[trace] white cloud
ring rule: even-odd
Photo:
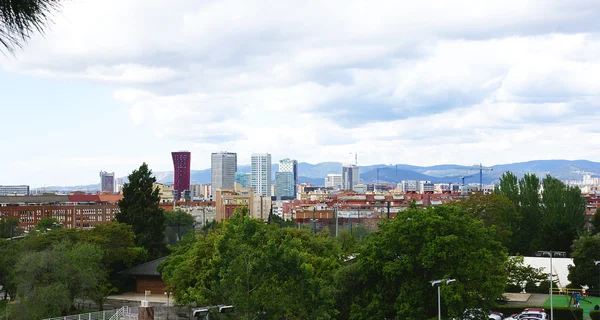
[[[65,9],[45,38],[35,37],[18,58],[3,63],[7,69],[50,77],[64,77],[112,83],[116,88],[113,98],[129,106],[132,124],[152,127],[156,137],[182,141],[201,154],[224,149],[239,152],[241,161],[253,152],[271,151],[276,158],[292,156],[304,161],[346,161],[350,152],[358,152],[361,163],[396,163],[431,164],[446,162],[471,163],[478,162],[497,163],[542,158],[597,158],[600,154],[599,133],[588,126],[591,119],[600,117],[600,41],[596,21],[600,6],[596,1],[418,1],[274,1],[196,1],[88,0],[65,4]],[[207,168],[209,156],[204,159],[194,164]]]

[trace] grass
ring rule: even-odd
[[[590,313],[588,312],[593,310],[595,305],[600,305],[600,297],[586,297],[585,300],[580,299],[580,308],[584,310],[584,319]],[[572,296],[558,295],[553,295],[553,307],[567,307]],[[550,306],[550,297],[545,301],[544,307],[549,308]],[[571,307],[573,307],[574,299],[571,303]]]

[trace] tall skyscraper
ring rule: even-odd
[[[212,153],[211,158],[211,195],[214,197],[216,190],[220,188],[233,188],[236,180],[237,162],[237,154],[229,152],[220,152],[216,153]]]
[[[345,190],[353,190],[354,186],[355,186],[360,183],[360,178],[359,167],[355,165],[343,165],[342,168],[342,189]]]
[[[191,153],[187,151],[181,151],[177,152],[172,152],[172,156],[174,168],[174,181],[173,190],[177,192],[178,201],[181,198],[186,190],[190,190],[191,160]]]
[[[286,197],[290,197],[295,198],[297,189],[296,191],[298,180],[298,166],[297,161],[287,158],[279,161],[279,169],[275,176],[275,196]]]
[[[271,164],[271,155],[268,153],[253,153],[251,157],[251,186],[254,190],[254,194],[261,194],[265,196],[271,197],[271,185],[272,181]]]
[[[110,173],[104,171],[100,171],[100,191],[103,192],[109,192],[114,193],[115,189],[116,181],[114,172]]]

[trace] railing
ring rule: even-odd
[[[129,308],[127,307],[123,307],[119,309],[114,315],[109,318],[109,320],[121,320],[124,316],[126,312],[127,312]]]
[[[102,311],[90,313],[74,315],[59,317],[44,319],[47,320],[106,320],[121,319],[119,318],[114,318],[117,313],[124,309],[122,308],[118,310],[112,310]]]

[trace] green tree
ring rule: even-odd
[[[194,217],[190,214],[184,211],[180,210],[174,211],[164,211],[165,221],[165,232],[166,242],[171,245],[175,244],[179,241],[187,234],[193,231],[195,221]]]
[[[514,245],[514,235],[516,234],[521,223],[521,217],[513,203],[509,198],[502,194],[496,194],[484,195],[480,193],[476,193],[468,198],[456,202],[455,204],[463,209],[472,217],[481,220],[486,227],[495,229],[496,239],[502,243],[509,251],[509,253],[514,253],[518,252],[518,248]]]
[[[77,233],[81,242],[93,244],[101,250],[102,254],[101,264],[107,277],[98,282],[97,289],[90,297],[100,308],[100,310],[104,310],[104,304],[110,294],[118,292],[118,288],[122,285],[118,272],[130,267],[135,264],[147,260],[147,251],[140,247],[136,247],[134,239],[135,237],[131,226],[114,221],[109,223],[98,225],[95,228]]]
[[[52,14],[60,9],[59,0],[13,0],[11,1],[0,1],[0,44],[10,52],[14,51],[15,47],[20,47],[24,41],[28,39],[34,32],[43,32],[44,27],[51,21],[50,18]]]
[[[543,281],[547,279],[549,275],[543,272],[542,273],[543,268],[534,268],[528,265],[524,264],[524,256],[512,256],[507,259],[506,268],[508,276],[507,285],[512,286],[518,288],[520,293],[525,288],[528,283],[534,283],[536,284]]]
[[[116,215],[116,220],[132,226],[135,236],[136,245],[144,248],[148,251],[149,259],[155,259],[165,255],[166,249],[164,234],[165,228],[165,217],[162,210],[159,206],[160,200],[158,188],[154,189],[153,184],[157,180],[152,176],[152,172],[148,167],[147,163],[143,163],[139,169],[135,170],[128,176],[129,182],[123,186],[123,198],[118,202],[120,210]]]
[[[68,315],[76,298],[88,298],[95,293],[99,282],[106,276],[101,265],[102,252],[98,247],[91,244],[81,243],[72,244],[65,242],[54,245],[49,249],[43,251],[24,253],[15,266],[15,278],[17,286],[17,298],[19,302],[13,309],[14,313],[11,318],[22,319],[38,319],[64,315]]]
[[[573,265],[568,265],[569,271],[568,278],[571,283],[577,286],[582,286],[587,285],[596,293],[600,292],[600,266],[595,265],[594,261],[600,261],[600,235],[586,235],[582,236],[573,242],[571,257],[573,258]]]
[[[0,238],[4,238],[9,239],[7,238],[14,237],[19,236],[23,234],[23,230],[19,225],[19,221],[18,219],[9,217],[10,218],[0,218]]]
[[[33,229],[36,231],[45,233],[45,232],[63,228],[59,221],[55,218],[44,218],[40,220],[39,220],[35,228]]]
[[[175,248],[171,256],[159,267],[163,278],[173,292],[177,302],[181,304],[195,303],[199,305],[216,304],[232,304],[236,307],[235,316],[240,319],[330,319],[336,315],[333,285],[333,274],[341,265],[341,251],[338,244],[326,234],[320,233],[314,235],[309,231],[290,228],[280,228],[274,224],[267,224],[243,214],[238,210],[233,218],[220,224],[205,237],[196,237],[194,241]]]
[[[495,299],[502,296],[507,277],[504,266],[507,258],[503,247],[489,230],[485,228],[482,222],[472,218],[457,206],[437,206],[432,208],[406,210],[395,219],[380,225],[380,229],[369,236],[357,257],[356,263],[360,266],[356,285],[364,289],[352,296],[351,319],[408,319],[421,320],[435,315],[437,309],[436,292],[429,282],[436,279],[453,278],[457,280],[453,286],[443,286],[441,290],[442,298],[450,316],[456,316],[480,303],[487,309],[493,304]]]
[[[4,299],[6,299],[8,294],[13,298],[16,294],[16,285],[14,279],[13,273],[15,268],[14,267],[18,259],[22,249],[21,242],[0,239],[0,284],[5,292]]]
[[[567,186],[561,181],[548,175],[543,181],[542,204],[543,218],[541,222],[541,226],[537,244],[538,250],[546,250],[550,249],[561,251],[570,252],[574,240],[582,233],[585,222],[585,202],[578,187]]]
[[[600,210],[597,210],[594,215],[592,222],[592,230],[593,234],[597,234],[600,233]]]

